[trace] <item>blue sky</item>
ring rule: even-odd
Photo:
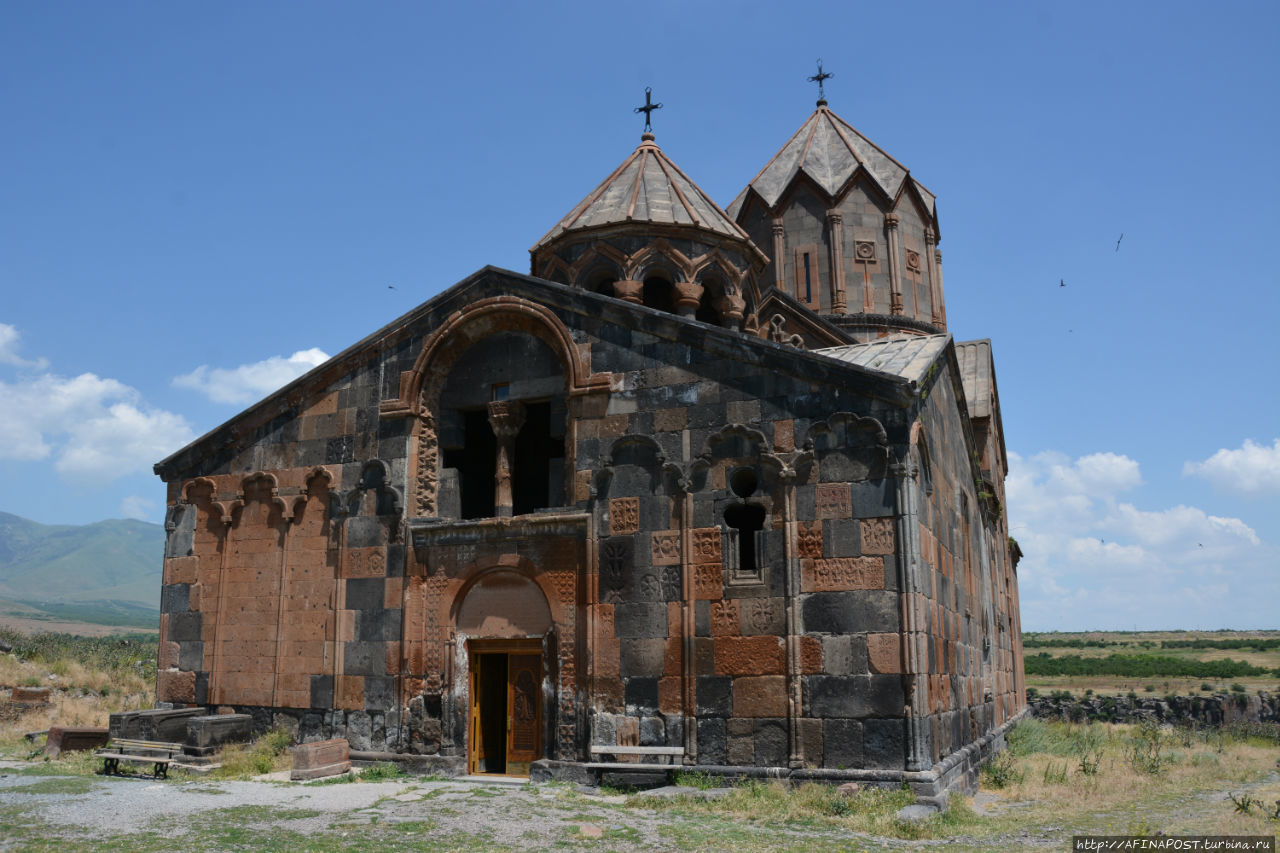
[[[876,4],[680,3],[5,3],[0,41],[0,509],[48,523],[85,523],[115,516],[162,520],[165,491],[150,465],[255,400],[487,263],[527,273],[529,247],[637,145],[645,86],[666,106],[653,117],[659,145],[713,198],[726,206],[813,110],[815,59],[824,58],[830,106],[937,193],[950,330],[960,338],[992,337],[1010,459],[1009,521],[1027,556],[1019,567],[1025,629],[1280,627],[1280,393],[1276,376],[1277,271],[1280,6],[1274,3]]]

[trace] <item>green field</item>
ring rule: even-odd
[[[1157,692],[1188,695],[1231,691],[1236,684],[1248,691],[1280,692],[1280,631],[1154,631],[1150,632],[1073,632],[1023,633],[1023,644],[1027,686],[1045,692],[1065,689],[1077,694],[1089,689],[1100,694]]]

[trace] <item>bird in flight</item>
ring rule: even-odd
[[[1060,279],[1060,287],[1065,287],[1065,281],[1064,279]]]
[[[1118,239],[1116,244],[1115,251],[1118,252],[1120,244],[1123,239],[1124,234],[1122,232]]]
[[[392,285],[388,285],[387,288],[392,290],[397,289]]]

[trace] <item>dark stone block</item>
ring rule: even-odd
[[[654,677],[631,677],[626,680],[625,695],[625,702],[629,712],[633,709],[643,712],[648,711],[655,714],[658,706],[658,679]]]
[[[705,715],[728,716],[732,714],[732,678],[728,676],[699,676],[696,680],[696,709],[699,716]]]
[[[399,577],[404,576],[406,564],[406,550],[403,544],[389,545],[387,548],[386,571],[388,576],[393,577]]]
[[[860,522],[856,519],[836,519],[823,521],[823,534],[824,556],[829,558],[834,557],[847,557],[861,555]]]
[[[346,580],[346,609],[359,610],[382,610],[385,602],[385,581],[381,578],[358,578]]]
[[[197,671],[201,669],[203,662],[204,643],[197,641],[187,641],[179,644],[178,669],[185,671]]]
[[[834,718],[822,721],[823,727],[823,766],[830,769],[844,769],[861,768],[863,764],[863,739],[862,722],[858,720]]]
[[[894,485],[895,481],[891,477],[879,480],[871,480],[853,483],[851,487],[851,502],[853,518],[865,518],[890,516],[895,514],[895,492]]]
[[[346,528],[346,544],[348,548],[363,548],[379,546],[385,544],[385,528],[382,520],[376,517],[368,516],[348,518],[345,522]]]
[[[725,720],[717,717],[697,719],[697,742],[699,763],[706,764],[724,764],[726,760],[726,733]]]
[[[167,515],[166,525],[173,525],[167,536],[164,554],[165,558],[189,556],[192,552],[196,514],[194,507],[180,504],[169,509]]]
[[[905,765],[905,722],[901,717],[887,719],[870,719],[863,721],[863,757],[866,767],[876,769],[902,769]]]
[[[325,448],[325,464],[341,464],[354,461],[355,440],[353,436],[347,435],[328,439]]]
[[[202,614],[198,612],[178,612],[169,614],[169,626],[167,640],[180,643],[202,640]]]
[[[807,713],[811,716],[831,718],[844,717],[861,718],[875,715],[882,716],[901,712],[903,707],[901,677],[896,675],[878,675],[874,676],[809,676],[804,678]]]
[[[370,642],[350,641],[345,644],[345,673],[349,675],[380,676],[385,674],[385,645],[381,642]]]
[[[355,640],[360,641],[372,642],[384,640],[384,624],[389,611],[379,609],[377,610],[357,610],[355,614]]]
[[[333,675],[311,675],[310,680],[310,707],[315,708],[331,708],[333,704]]]
[[[201,671],[196,673],[194,693],[194,700],[196,704],[203,705],[208,703],[208,683],[209,677],[207,672]]]
[[[253,730],[253,718],[248,714],[223,714],[190,717],[187,721],[184,744],[189,747],[194,747],[197,754],[207,754],[217,747],[230,743],[245,742],[252,738]]]
[[[789,754],[789,739],[786,722],[782,720],[763,719],[755,721],[754,744],[754,763],[758,766],[782,767],[787,765]]]
[[[665,650],[666,640],[658,638],[638,638],[620,644],[622,677],[643,676],[659,677],[663,675],[665,659]]]
[[[694,604],[695,628],[695,636],[704,637],[710,636],[710,601],[706,600],[697,600]]]
[[[666,746],[666,727],[661,717],[653,716],[646,716],[641,719],[640,726],[640,746]]]
[[[162,586],[162,592],[161,611],[165,613],[177,613],[189,611],[189,584],[171,584]]]
[[[828,592],[809,594],[803,601],[802,608],[804,631],[812,633],[852,634],[858,632],[892,632],[898,630],[898,595],[892,592],[881,590],[860,590],[847,592]]]
[[[667,622],[667,607],[665,603],[627,603],[617,605],[615,609],[615,633],[621,639],[627,639],[644,637],[663,638],[668,637]]]
[[[393,678],[389,676],[373,676],[364,678],[364,697],[366,710],[377,711],[391,709],[394,700],[393,693]]]

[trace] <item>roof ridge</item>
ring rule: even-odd
[[[718,213],[726,224],[732,227],[739,236],[749,241],[750,237],[747,232],[694,181],[672,160],[663,153],[663,158],[677,174],[692,186],[701,198],[709,204],[714,211]]]

